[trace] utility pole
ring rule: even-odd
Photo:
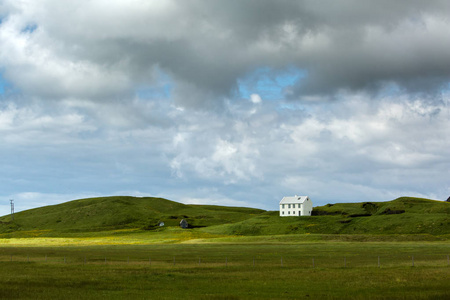
[[[14,220],[14,200],[12,199],[10,199],[11,209],[11,215],[13,222]]]

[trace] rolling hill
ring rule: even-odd
[[[407,197],[402,197],[392,201],[384,202],[345,203],[329,204],[313,208],[313,217],[279,217],[277,212],[267,212],[233,224],[225,224],[203,229],[210,233],[245,235],[304,234],[417,234],[450,235],[450,203],[441,201]]]
[[[187,219],[191,228],[238,222],[265,212],[264,210],[248,208],[225,207],[208,205],[187,205],[160,198],[143,197],[114,196],[110,197],[93,198],[76,200],[56,205],[42,207],[15,213],[15,219],[12,223],[10,215],[0,217],[0,233],[35,230],[48,231],[48,234],[54,233],[58,234],[80,232],[104,231],[117,229],[136,228],[147,230],[153,230],[158,228],[158,223],[162,221],[167,226],[177,226],[181,219]]]
[[[187,219],[190,229],[199,232],[221,235],[258,235],[313,234],[429,234],[437,236],[450,235],[450,203],[419,198],[403,197],[392,201],[382,202],[342,203],[314,207],[312,217],[279,217],[277,211],[267,211],[250,208],[203,205],[187,205],[160,198],[141,198],[120,196],[76,200],[56,205],[42,207],[16,213],[14,222],[9,215],[0,217],[0,236],[15,236],[23,232],[39,231],[39,236],[62,236],[77,233],[87,233],[126,229],[134,229],[151,232],[164,230],[178,225],[181,219]],[[164,229],[157,226],[161,220],[165,223]]]

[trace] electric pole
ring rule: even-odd
[[[10,199],[11,209],[11,215],[13,222],[14,220],[14,200],[12,199]]]

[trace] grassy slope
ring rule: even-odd
[[[403,197],[389,202],[365,203],[344,203],[315,207],[314,212],[319,215],[308,217],[279,217],[277,212],[269,212],[258,209],[201,205],[187,205],[159,198],[111,197],[77,200],[57,205],[43,207],[17,213],[15,221],[10,223],[10,216],[0,217],[0,237],[17,237],[27,231],[26,237],[35,233],[41,236],[61,236],[77,233],[102,234],[112,230],[136,228],[154,231],[168,231],[170,226],[176,226],[183,217],[194,227],[203,227],[194,229],[196,237],[201,238],[202,235],[242,235],[253,236],[258,235],[313,234],[417,234],[450,235],[450,203],[416,198]],[[166,228],[159,228],[155,226],[160,220],[166,223]]]
[[[15,219],[12,223],[10,216],[0,217],[0,232],[6,233],[16,231],[47,231],[47,236],[52,233],[89,232],[128,228],[157,229],[158,221],[164,221],[167,226],[176,226],[184,217],[193,227],[210,226],[225,223],[238,222],[265,211],[257,209],[210,206],[187,205],[160,198],[141,198],[121,196],[112,197],[94,198],[71,201],[66,203],[23,211],[15,214]]]
[[[345,203],[315,207],[314,212],[320,214],[309,217],[279,217],[277,212],[267,212],[246,220],[232,224],[227,224],[201,229],[209,233],[222,234],[251,235],[298,234],[305,234],[309,233],[316,234],[422,234],[443,235],[450,234],[450,203],[417,198],[403,197],[392,201],[367,204],[363,203]],[[404,211],[400,214],[387,214],[388,210],[397,212]]]

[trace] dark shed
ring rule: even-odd
[[[188,222],[184,219],[183,218],[180,222],[180,227],[184,229],[188,228]]]

